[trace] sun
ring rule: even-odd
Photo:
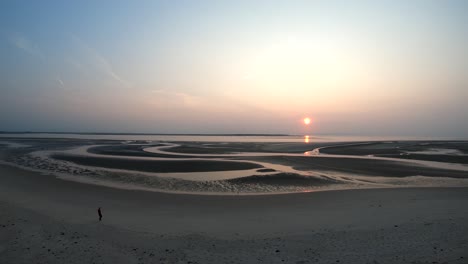
[[[303,121],[305,125],[309,125],[311,123],[311,119],[307,117],[303,119]]]

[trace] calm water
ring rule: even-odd
[[[307,143],[320,142],[338,142],[361,141],[375,141],[416,140],[462,140],[460,139],[436,137],[379,137],[353,136],[316,135],[292,135],[283,136],[273,135],[257,136],[247,135],[243,136],[235,135],[161,135],[115,134],[77,134],[39,133],[25,133],[15,134],[0,134],[0,138],[10,137],[27,138],[63,138],[86,139],[97,139],[120,140],[133,140],[156,141],[169,141],[178,142],[186,141],[209,142],[303,142]]]

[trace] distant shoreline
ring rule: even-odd
[[[170,136],[181,137],[185,136],[208,137],[285,137],[283,138],[292,137],[297,137],[304,138],[306,135],[302,134],[262,133],[138,133],[102,132],[62,132],[32,131],[0,131],[0,138],[14,138],[14,135],[70,135],[93,136]],[[343,138],[342,142],[371,141],[419,141],[423,140],[440,141],[468,141],[468,137],[442,136],[376,136],[345,134],[323,134],[316,133],[308,135],[311,138]]]
[[[43,132],[45,131],[37,132],[24,131],[20,132],[14,132],[0,131],[0,134],[69,134],[92,135],[164,135],[179,136],[177,135],[184,136],[301,136],[303,135],[280,134],[263,134],[237,133],[239,134],[233,133],[226,134],[220,133],[212,133],[214,134],[208,133],[127,133],[105,132]]]

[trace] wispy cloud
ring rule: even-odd
[[[90,55],[93,60],[94,65],[97,69],[103,73],[121,84],[126,87],[131,87],[132,85],[118,74],[117,74],[112,65],[108,60],[95,49],[93,48],[76,35],[70,34],[72,39]],[[76,65],[82,65],[78,62],[72,63]]]
[[[151,90],[151,94],[157,94],[160,100],[157,100],[158,104],[164,104],[168,103],[174,105],[182,105],[186,107],[194,107],[198,106],[202,104],[203,98],[186,93],[182,92],[175,92],[161,89],[157,89],[155,90]]]
[[[41,50],[38,45],[37,45],[26,36],[18,32],[16,32],[7,37],[9,42],[15,47],[24,52],[41,61],[53,77],[50,78],[57,82],[61,88],[65,88],[65,84],[59,74],[55,73],[54,70],[50,69],[48,63],[48,59]]]
[[[66,59],[65,58],[65,62],[76,69],[81,70],[82,70],[83,66],[81,63],[74,59],[70,57]]]
[[[44,61],[46,59],[44,55],[37,45],[36,45],[30,41],[27,37],[19,33],[15,33],[10,35],[8,39],[13,46],[31,55],[39,58]]]
[[[56,80],[62,87],[64,87],[64,83],[61,77],[59,75],[58,77],[57,75]]]

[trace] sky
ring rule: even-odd
[[[96,132],[147,133],[266,133],[383,136],[420,136],[465,137],[468,133],[468,1],[433,0],[395,1],[178,1],[43,1],[2,0],[0,7],[0,131]],[[307,116],[312,120],[308,126],[302,122]]]

